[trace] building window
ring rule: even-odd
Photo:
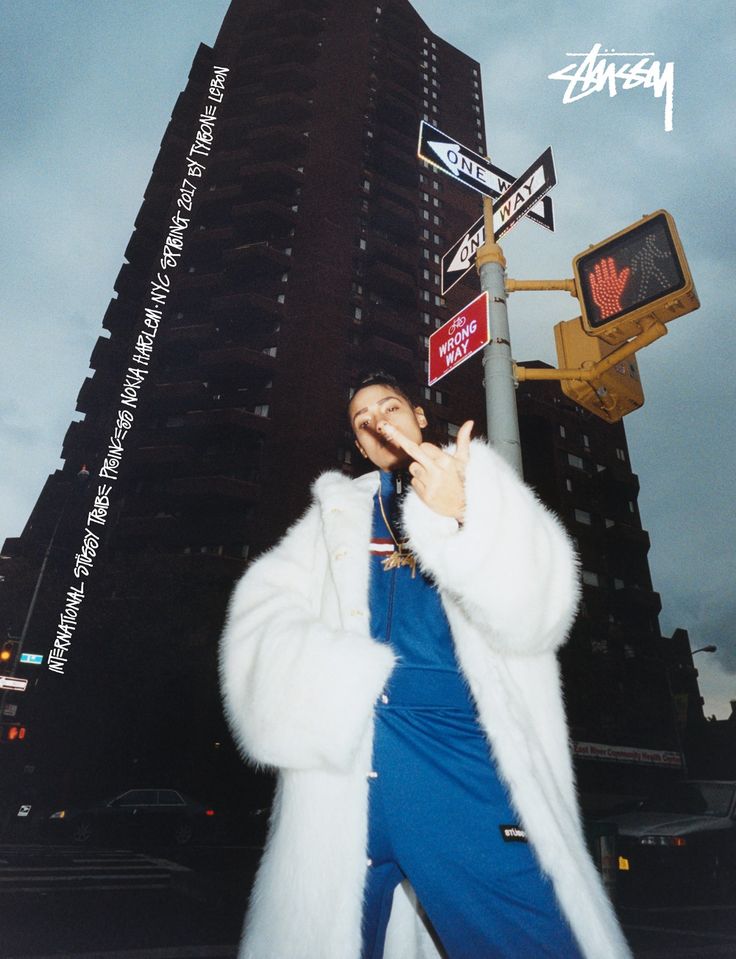
[[[362,309],[359,307],[355,307],[354,310],[354,317],[357,321],[362,319]]]
[[[434,297],[434,304],[437,306],[443,307],[445,306],[445,302],[443,297],[436,295]]]
[[[587,525],[591,525],[591,514],[587,511],[575,508],[574,512],[574,516],[576,521],[583,524]]]
[[[431,298],[429,291],[425,290],[420,290],[420,298],[424,301],[429,302]]]
[[[562,438],[566,438],[566,430],[563,424],[559,426],[559,431],[560,435]]]
[[[362,251],[367,249],[367,243],[365,239],[363,238],[362,237],[359,241],[359,247]]]
[[[431,391],[429,387],[423,387],[422,390],[422,394],[423,398],[427,400],[431,400]]]
[[[584,468],[584,464],[582,458],[573,454],[568,453],[567,457],[569,465],[573,467],[581,470]]]
[[[453,423],[447,422],[447,431],[448,437],[453,438],[457,436],[459,429],[459,425]]]
[[[624,450],[620,448],[616,448],[616,456],[620,461],[624,462],[626,461],[626,457],[625,452]]]
[[[263,404],[261,405],[257,405],[254,409],[254,414],[261,417],[269,417],[270,410],[270,406],[267,404]]]
[[[586,434],[582,434],[582,437],[583,445],[586,449],[590,449],[590,440],[588,435]]]
[[[436,390],[435,393],[435,402],[439,405],[448,405],[448,396],[446,393]]]
[[[625,584],[623,580],[619,578],[614,578],[614,590],[621,590],[625,588]]]
[[[567,478],[565,481],[567,491],[572,493],[573,489],[573,484],[571,479]]]
[[[430,325],[430,314],[426,312],[420,312],[420,319],[424,325]]]
[[[600,585],[598,573],[587,570],[582,570],[582,582],[586,585],[598,587]]]
[[[607,529],[613,527],[615,524],[614,520],[610,518],[606,517],[604,521],[605,523],[605,528]]]
[[[634,514],[635,512],[635,505],[633,501],[628,501],[628,508],[630,513]]]

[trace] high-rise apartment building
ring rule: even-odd
[[[23,747],[39,767],[68,771],[67,789],[79,792],[82,771],[97,768],[100,786],[169,781],[202,786],[239,768],[221,716],[216,670],[217,641],[231,587],[249,559],[273,543],[307,505],[309,484],[325,468],[357,469],[344,407],[361,371],[384,367],[410,383],[430,417],[437,440],[450,439],[466,417],[485,422],[479,355],[434,388],[425,387],[427,337],[476,293],[477,278],[459,284],[445,301],[440,290],[440,255],[480,214],[480,199],[416,159],[418,124],[427,119],[482,154],[485,147],[480,65],[432,32],[406,0],[233,0],[213,49],[201,45],[163,140],[90,365],[94,371],[78,393],[83,420],[72,423],[63,442],[64,469],[50,477],[20,538],[5,542],[7,598],[0,615],[13,636],[26,632],[26,648],[49,652],[106,455],[131,359],[187,168],[186,156],[209,92],[214,66],[229,70],[215,100],[216,117],[170,281],[148,366],[138,389],[135,415],[62,676],[37,667],[18,713],[28,727]],[[563,517],[580,543],[586,606],[564,660],[575,735],[587,741],[628,743],[650,699],[630,693],[640,650],[657,635],[658,600],[649,580],[646,534],[641,529],[623,429],[588,421],[554,386],[526,384],[520,403],[527,478]],[[651,718],[651,745],[669,745],[667,727]],[[75,477],[84,463],[91,474],[85,486]]]

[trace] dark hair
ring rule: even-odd
[[[406,386],[393,375],[383,370],[375,370],[361,376],[353,394],[364,388],[376,385],[386,386],[394,390],[408,402],[413,408],[417,405],[411,395],[411,391]]]

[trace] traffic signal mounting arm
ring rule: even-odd
[[[556,291],[556,290],[569,292],[575,298],[577,298],[577,287],[574,279],[552,280],[522,280],[506,279],[505,286],[507,292],[528,291]]]
[[[629,356],[668,333],[667,327],[663,323],[656,321],[651,321],[638,336],[622,345],[594,364],[586,368],[570,369],[543,369],[522,367],[514,363],[514,377],[520,381],[529,380],[577,380],[588,382],[599,379],[607,371]]]

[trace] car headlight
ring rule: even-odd
[[[640,838],[639,843],[646,846],[656,846],[679,847],[683,847],[687,845],[686,839],[681,836],[649,835]]]
[[[60,810],[51,814],[50,819],[63,819],[65,816],[65,810]]]

